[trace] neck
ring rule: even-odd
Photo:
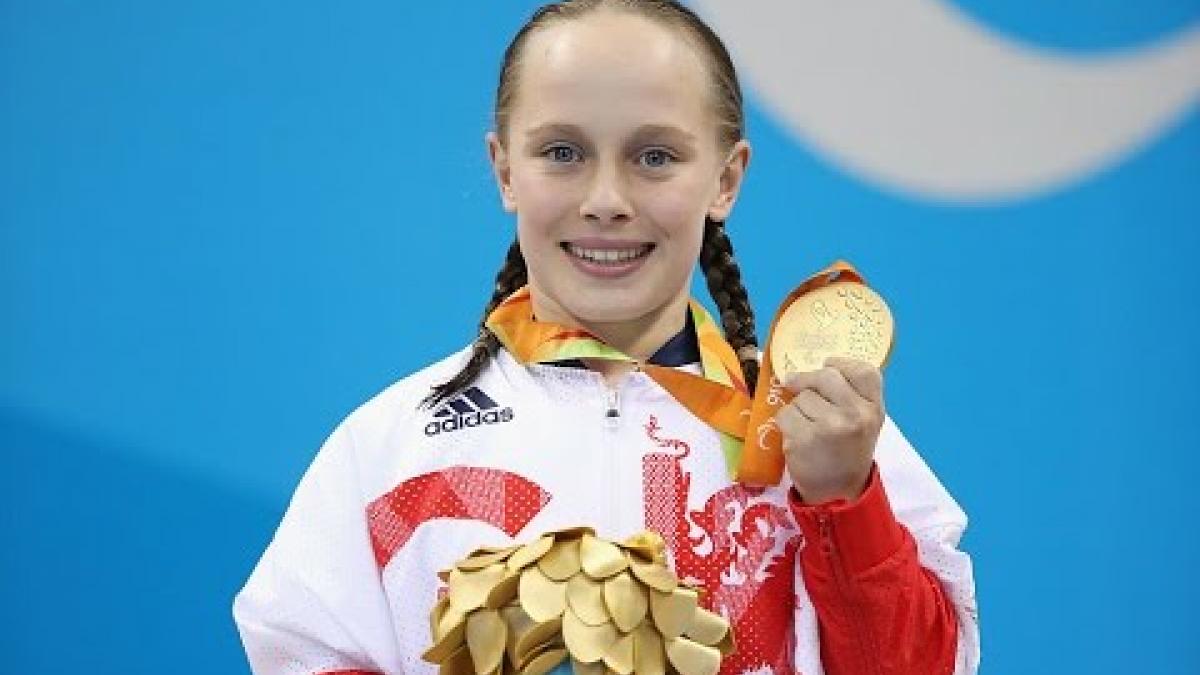
[[[685,327],[688,297],[683,295],[643,316],[621,321],[591,321],[573,316],[556,303],[533,292],[532,297],[534,314],[538,320],[576,327],[586,330],[609,345],[639,362],[644,362],[659,348]]]

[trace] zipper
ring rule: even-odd
[[[614,429],[620,424],[620,402],[619,391],[615,386],[608,389],[606,402],[605,419],[605,424],[607,428]]]
[[[605,399],[603,427],[606,433],[602,433],[605,474],[603,480],[607,480],[608,512],[611,519],[608,525],[617,531],[625,526],[622,488],[627,487],[620,478],[623,465],[620,437],[621,415],[620,383],[607,388]]]
[[[858,643],[858,650],[865,660],[863,672],[878,673],[878,656],[869,633],[869,625],[864,619],[861,605],[853,595],[852,590],[853,586],[848,578],[833,536],[832,518],[828,510],[821,509],[817,512],[822,551],[833,573],[835,581],[843,606],[847,608],[853,632]]]

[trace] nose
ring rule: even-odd
[[[632,218],[633,210],[626,193],[626,185],[619,169],[610,162],[605,162],[593,171],[583,200],[580,205],[580,215],[587,221],[603,225],[624,223]]]

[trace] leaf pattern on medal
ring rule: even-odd
[[[435,604],[430,615],[431,645],[422,658],[439,666],[441,675],[544,675],[568,660],[577,675],[714,675],[721,659],[733,646],[732,630],[724,618],[699,606],[699,590],[680,581],[667,565],[666,542],[660,534],[647,530],[617,542],[599,538],[591,528],[579,527],[552,531],[521,545],[477,548],[447,571],[448,595]]]

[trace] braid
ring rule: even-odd
[[[759,368],[757,343],[753,310],[750,305],[747,292],[742,282],[740,270],[733,256],[733,249],[722,223],[708,218],[705,223],[703,243],[699,259],[711,295],[716,303],[727,340],[737,354],[749,391],[752,396],[757,383]]]
[[[449,380],[433,387],[431,393],[420,403],[422,407],[432,407],[471,384],[479,375],[486,364],[498,351],[500,347],[499,339],[485,325],[487,318],[496,307],[509,296],[527,283],[527,267],[518,243],[515,239],[508,251],[503,265],[497,274],[494,292],[483,313],[479,326],[479,333],[472,346],[471,357],[461,370]]]

